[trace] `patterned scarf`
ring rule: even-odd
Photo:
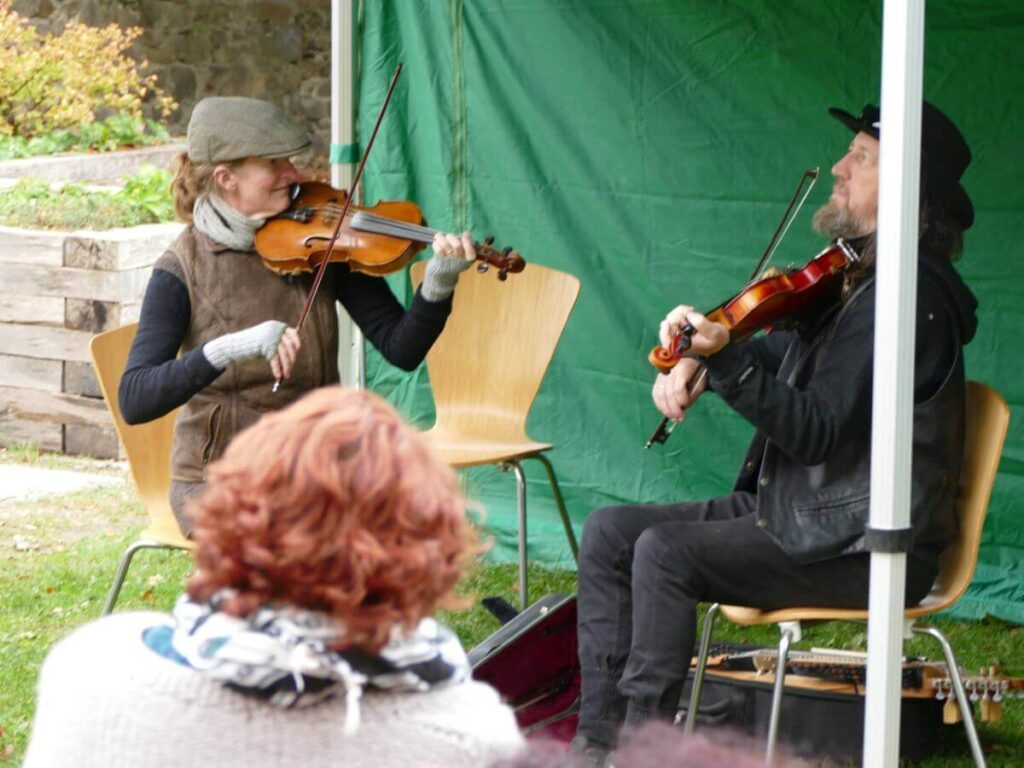
[[[239,212],[217,195],[204,195],[197,198],[193,208],[193,220],[195,228],[218,242],[236,251],[249,251],[254,249],[254,233],[265,223],[266,219],[260,218],[251,218]]]
[[[343,626],[321,613],[284,606],[265,606],[243,620],[220,612],[217,608],[231,592],[223,589],[204,604],[193,602],[186,593],[179,598],[172,613],[173,625],[151,627],[143,632],[143,642],[154,651],[243,693],[267,700],[272,706],[284,708],[306,708],[343,692],[346,700],[345,734],[355,733],[359,722],[359,702],[364,686],[391,691],[427,691],[436,686],[461,682],[469,677],[470,669],[466,655],[454,633],[427,617],[411,632],[395,629],[390,642],[376,655],[352,648],[337,652],[327,646],[345,635]]]

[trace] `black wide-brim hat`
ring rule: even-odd
[[[957,221],[964,230],[970,228],[974,221],[974,208],[967,193],[959,181],[971,160],[971,152],[963,136],[951,120],[933,105],[925,100],[922,104],[921,139],[921,170],[926,199],[935,201]],[[862,132],[879,139],[881,123],[879,107],[867,104],[858,117],[844,110],[833,107],[828,110],[831,115],[855,132]]]

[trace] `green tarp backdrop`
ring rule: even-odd
[[[712,396],[704,398],[667,445],[644,452],[641,445],[660,419],[649,398],[654,373],[645,360],[665,311],[682,302],[710,308],[739,288],[763,250],[804,168],[821,167],[822,178],[773,263],[803,265],[825,244],[810,228],[810,212],[828,197],[829,170],[852,136],[825,112],[833,104],[857,113],[865,102],[880,102],[881,3],[834,0],[715,2],[693,0],[398,0],[365,4],[360,30],[359,135],[368,136],[397,62],[406,66],[363,180],[365,200],[410,199],[421,204],[430,226],[496,235],[496,243],[514,245],[527,260],[569,271],[582,279],[581,295],[527,424],[531,437],[556,444],[551,454],[577,530],[593,508],[619,503],[678,501],[728,492],[753,429]],[[1024,236],[1024,107],[1019,45],[1024,41],[1024,13],[1016,2],[936,2],[928,4],[924,94],[956,120],[973,148],[974,162],[963,179],[978,211],[959,267],[981,301],[979,335],[966,351],[968,376],[998,388],[1014,410],[974,584],[956,612],[963,617],[991,614],[1024,623],[1024,437],[1021,319],[1024,283],[1018,272]],[[487,467],[468,473],[468,492],[483,504],[501,558],[515,549],[515,484],[512,476]],[[545,478],[538,465],[529,480],[530,557],[561,567],[572,564]],[[432,424],[433,406],[425,367],[411,376],[389,367],[370,350],[367,381],[421,427]],[[394,282],[408,296],[405,276]]]

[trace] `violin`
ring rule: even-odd
[[[860,261],[859,255],[844,239],[840,238],[813,258],[803,268],[790,270],[761,279],[749,285],[736,295],[706,313],[708,319],[725,325],[730,331],[730,343],[740,343],[759,331],[799,314],[827,299],[835,297],[841,288],[844,270]],[[657,345],[648,355],[649,362],[662,373],[667,373],[681,360],[690,347],[694,327],[687,323],[671,341],[668,349]]]
[[[312,271],[315,267],[335,261],[347,261],[352,268],[378,275],[398,270],[409,261],[416,249],[411,247],[413,242],[432,242],[435,232],[422,226],[419,211],[412,203],[397,204],[410,220],[404,221],[357,209],[349,216],[354,195],[402,70],[400,62],[392,77],[391,82],[348,191],[342,192],[323,184],[298,185],[292,189],[293,200],[287,211],[268,222],[256,232],[255,245],[265,263],[276,258],[286,263],[285,271]],[[484,259],[478,267],[484,272],[493,256],[499,268],[498,279],[505,280],[509,271],[518,272],[524,268],[525,262],[509,248],[499,253],[491,247],[492,237],[479,246]],[[318,268],[295,328],[301,330],[328,269]],[[360,243],[369,243],[371,234],[389,237],[395,241],[386,248],[357,248]],[[339,256],[335,259],[335,251],[343,231],[347,233],[344,247],[338,249]],[[271,392],[278,391],[281,381],[278,377]],[[356,227],[356,217],[361,215],[362,225]],[[353,258],[356,252],[362,253],[359,259]],[[310,195],[302,196],[305,188]]]
[[[836,242],[822,251],[803,267],[768,276],[750,284],[733,297],[706,313],[706,318],[725,325],[730,331],[729,343],[740,343],[759,331],[768,329],[838,295],[841,290],[845,270],[860,261],[860,256],[846,240],[839,238]],[[668,348],[657,346],[649,352],[648,361],[665,375],[681,361],[689,349],[695,328],[689,322],[670,341]],[[665,416],[645,444],[646,450],[656,443],[665,444],[675,425]],[[692,399],[706,376],[706,368],[701,366],[687,388]]]
[[[266,267],[280,274],[292,274],[311,271],[324,262],[332,236],[337,232],[336,241],[330,251],[329,262],[346,262],[352,270],[383,276],[399,270],[410,262],[422,245],[433,242],[435,230],[422,226],[422,214],[416,203],[405,201],[382,201],[371,207],[346,206],[347,193],[320,182],[293,184],[291,205],[286,211],[270,219],[255,234],[255,247]],[[509,246],[500,251],[492,246],[493,238],[488,238],[475,245],[479,271],[487,271],[489,266],[497,267],[499,280],[505,280],[509,272],[518,273],[525,268],[525,260]],[[344,211],[344,221],[338,222]]]

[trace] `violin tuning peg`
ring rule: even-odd
[[[483,241],[485,245],[490,246],[493,244],[494,240],[495,239],[493,235],[488,235]]]
[[[507,270],[501,269],[498,273],[497,278],[498,276],[499,281],[503,281],[507,280],[508,275]]]
[[[512,247],[510,246],[506,246],[506,247],[502,249],[501,253],[503,254],[501,255],[508,256],[512,251]]]

